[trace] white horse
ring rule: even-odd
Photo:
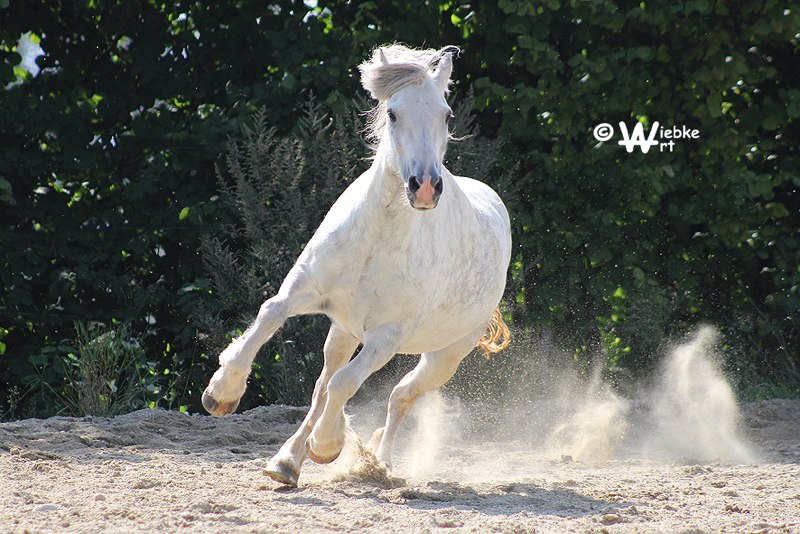
[[[385,426],[375,432],[370,443],[378,460],[388,466],[400,423],[418,397],[443,385],[452,377],[462,359],[477,345],[488,355],[507,346],[508,331],[497,308],[504,291],[511,250],[510,224],[507,212],[499,196],[483,182],[452,175],[443,165],[452,111],[445,101],[455,47],[421,51],[393,45],[375,51],[372,58],[359,66],[363,85],[378,102],[372,116],[371,133],[379,141],[372,165],[339,196],[276,293],[261,306],[255,322],[220,354],[220,365],[202,396],[203,406],[215,416],[227,415],[235,410],[245,390],[252,363],[259,348],[293,315],[326,314],[332,322],[324,348],[324,366],[313,393],[312,404],[304,423],[268,463],[267,474],[280,483],[296,486],[302,463],[307,455],[318,464],[334,461],[344,447],[346,424],[343,407],[370,375],[381,368],[397,353],[422,354],[418,365],[397,384],[390,396]],[[359,344],[363,348],[350,360]]]

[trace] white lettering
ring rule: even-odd
[[[634,127],[631,135],[628,130],[624,122],[618,123],[624,140],[617,141],[619,145],[624,145],[628,153],[632,153],[635,146],[639,146],[643,154],[647,153],[651,147],[659,145],[659,142],[655,138],[658,133],[659,123],[654,122],[647,138],[645,138],[643,124],[638,121]]]

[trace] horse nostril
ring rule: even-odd
[[[419,189],[421,185],[418,181],[416,176],[410,176],[408,180],[408,188],[411,193],[416,193]]]
[[[441,195],[441,194],[443,190],[443,180],[439,177],[435,177],[431,180],[434,184],[434,190],[437,195]]]

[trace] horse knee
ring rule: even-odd
[[[288,305],[285,298],[276,296],[269,299],[260,306],[256,321],[257,323],[272,322],[283,322],[288,316]]]
[[[343,403],[353,397],[362,383],[352,376],[352,373],[348,373],[346,369],[341,369],[333,375],[328,383],[327,390],[329,399],[336,399]]]
[[[406,384],[398,384],[393,390],[389,398],[389,410],[402,417],[409,411],[418,397],[411,386]]]
[[[284,322],[288,316],[288,305],[285,298],[276,296],[268,300],[261,305],[255,321],[242,335],[233,340],[225,350],[220,354],[219,360],[221,367],[236,368],[240,372],[248,372],[258,350]]]

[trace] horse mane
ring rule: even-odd
[[[376,146],[379,141],[386,123],[386,103],[393,94],[409,85],[422,84],[431,74],[445,54],[461,51],[458,47],[448,46],[438,50],[434,49],[421,50],[413,49],[401,44],[392,44],[374,50],[371,58],[358,66],[361,76],[362,85],[378,103],[369,113],[365,131],[367,139]],[[384,58],[389,61],[384,63]]]

